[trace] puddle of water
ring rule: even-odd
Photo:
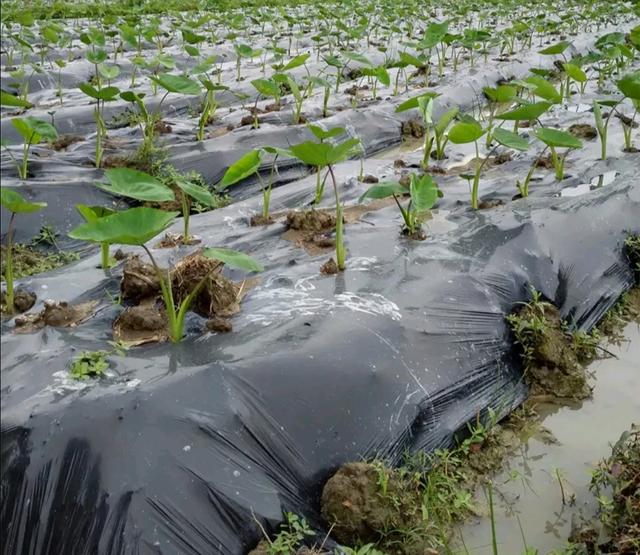
[[[495,488],[494,499],[496,532],[500,554],[523,553],[524,545],[518,522],[519,518],[528,545],[542,553],[564,547],[570,534],[572,516],[583,510],[585,515],[593,515],[596,503],[588,488],[591,472],[599,460],[610,455],[612,445],[640,416],[640,326],[632,322],[624,331],[626,342],[619,346],[606,346],[617,357],[596,361],[588,368],[595,376],[594,397],[578,406],[538,406],[538,412],[545,415],[544,424],[557,438],[558,444],[548,445],[536,439],[530,439],[509,462],[509,467],[494,479]],[[465,523],[459,530],[468,551],[474,555],[492,555],[490,519],[485,517]],[[566,500],[575,499],[573,506],[563,505],[559,477],[562,481]],[[480,502],[485,503],[484,495],[480,494]]]
[[[619,172],[613,171],[609,171],[592,178],[588,184],[581,184],[575,187],[568,187],[563,189],[557,194],[554,196],[561,197],[572,197],[579,196],[601,187],[611,184],[619,174]]]

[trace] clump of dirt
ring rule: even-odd
[[[276,112],[281,110],[281,105],[278,103],[272,103],[265,106],[264,109],[265,112]]]
[[[639,128],[640,124],[628,116],[626,116],[626,115],[616,111],[615,116],[616,117],[625,125],[634,129]]]
[[[192,245],[198,244],[202,241],[194,237],[190,236],[188,241],[185,241],[183,235],[179,234],[166,233],[164,237],[154,246],[157,248],[172,248],[177,246]]]
[[[321,500],[322,517],[332,526],[332,534],[338,542],[347,545],[358,545],[378,542],[386,530],[391,536],[398,528],[411,529],[420,527],[422,522],[421,499],[416,487],[397,473],[381,465],[360,462],[346,463],[328,480],[323,489]],[[384,539],[390,544],[392,539],[388,536]]]
[[[103,158],[102,163],[102,167],[107,168],[128,168],[137,169],[138,165],[132,155],[110,155]]]
[[[327,248],[331,248],[335,247],[335,239],[329,235],[325,234],[318,234],[313,236],[312,240],[313,244],[322,249]]]
[[[320,272],[325,275],[333,275],[338,273],[339,269],[337,264],[335,260],[332,258],[323,263],[320,269]]]
[[[597,130],[592,125],[586,124],[573,124],[568,128],[569,133],[578,138],[583,138],[589,140],[596,138],[598,135]]]
[[[19,288],[14,290],[14,309],[13,313],[22,313],[27,311],[33,307],[37,298],[36,294],[21,288]],[[0,313],[7,314],[6,297],[5,290],[0,295]]]
[[[170,134],[173,130],[172,126],[164,121],[160,120],[154,123],[153,127],[153,131],[155,135],[159,135]]]
[[[206,328],[210,331],[221,333],[227,333],[231,332],[233,328],[230,320],[225,318],[218,317],[214,317],[209,319],[206,323]]]
[[[484,200],[481,200],[478,205],[478,208],[482,210],[489,209],[504,205],[504,201],[503,201],[499,199],[488,199]]]
[[[532,302],[526,304],[516,313],[508,317],[517,341],[521,345],[526,368],[525,377],[530,386],[532,395],[539,395],[567,399],[583,399],[591,396],[591,389],[587,383],[587,373],[582,364],[586,353],[584,342],[575,341],[573,336],[567,331],[557,308],[549,303],[534,299]]]
[[[401,129],[401,135],[407,137],[422,138],[425,133],[425,129],[423,123],[418,120],[410,120],[402,122]]]
[[[113,324],[113,334],[114,340],[120,342],[130,345],[141,345],[147,343],[163,341],[167,340],[168,336],[167,326],[168,322],[166,314],[163,308],[156,307],[154,302],[148,302],[140,305],[129,307],[119,314]]]
[[[512,152],[507,150],[502,152],[497,155],[492,159],[493,165],[497,166],[505,163],[512,160]]]
[[[250,225],[253,227],[269,225],[276,221],[270,216],[265,218],[262,214],[258,214],[252,216],[250,220]]]
[[[153,306],[144,305],[129,307],[120,314],[115,322],[123,329],[138,331],[143,331],[147,330],[152,331],[163,329],[167,324],[167,317],[165,312]]]
[[[300,231],[317,233],[335,228],[336,219],[333,213],[323,210],[309,210],[307,211],[291,211],[286,214],[286,228]]]
[[[239,126],[241,127],[244,126],[251,125],[253,126],[256,121],[256,118],[252,115],[246,115],[241,118]],[[260,123],[260,118],[257,118],[257,122],[259,126]]]
[[[588,525],[573,532],[570,540],[575,547],[585,549],[580,553],[625,554],[638,553],[640,549],[640,428],[633,425],[630,430],[625,432],[614,446],[610,457],[600,462],[591,482],[591,489],[599,499],[604,496],[612,501],[605,504],[601,504],[599,518]]]
[[[427,239],[427,235],[422,229],[418,229],[412,233],[405,227],[403,227],[401,233],[404,236],[412,240],[422,241]]]
[[[375,176],[370,174],[367,174],[363,176],[360,180],[362,183],[371,184],[379,183],[379,178]]]
[[[396,159],[393,164],[394,168],[404,168],[406,167],[406,163],[405,161],[401,159]]]
[[[191,310],[204,317],[227,317],[239,312],[240,287],[221,274],[223,264],[219,261],[205,257],[198,253],[194,253],[181,260],[170,273],[173,294],[176,303],[180,303],[193,291],[198,288],[198,292],[191,306]]]
[[[51,148],[56,151],[66,150],[70,146],[73,144],[84,141],[84,138],[80,136],[69,134],[64,134],[59,136],[56,140],[50,143]]]
[[[541,168],[549,169],[553,169],[554,167],[551,157],[551,155],[546,155],[548,156],[540,157],[538,158],[535,163],[536,167]]]
[[[37,314],[26,314],[15,318],[16,331],[22,333],[26,333],[39,330],[46,326],[57,327],[75,327],[92,316],[98,301],[93,301],[76,305],[72,305],[66,302],[59,302],[48,300],[45,301],[43,310]]]
[[[123,268],[123,277],[121,283],[121,291],[123,299],[127,300],[138,301],[142,299],[156,296],[160,291],[160,281],[157,273],[153,265],[142,262],[138,256],[134,255],[127,259]],[[165,274],[167,270],[162,270]]]

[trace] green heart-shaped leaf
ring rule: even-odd
[[[174,192],[168,187],[160,181],[149,174],[128,168],[114,168],[106,171],[105,176],[110,184],[96,183],[99,188],[114,195],[118,195],[142,201],[157,202],[166,202],[175,200]]]
[[[229,266],[249,272],[260,272],[264,270],[263,266],[253,258],[241,252],[225,248],[217,248],[209,247],[202,250],[202,255],[208,258],[219,260]]]
[[[102,243],[133,245],[141,246],[167,228],[179,213],[166,211],[145,207],[136,207],[80,225],[69,233],[69,237],[80,240]]]
[[[31,213],[36,212],[47,206],[47,203],[41,202],[30,202],[23,198],[20,194],[13,190],[1,186],[0,191],[0,204],[9,211],[15,213]]]

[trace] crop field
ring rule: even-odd
[[[3,554],[317,554],[367,555],[640,553],[640,335],[640,5],[628,0],[508,0],[218,1],[212,0],[6,1],[1,15],[2,451],[0,478]],[[509,500],[507,481],[533,484],[537,467],[557,488],[558,512],[543,510],[550,495]],[[581,406],[584,441],[570,453],[559,451],[551,421],[561,428]],[[519,471],[513,455],[538,448],[542,455]],[[587,469],[570,481],[561,468],[538,462],[546,455],[558,464]],[[518,518],[517,502],[540,506],[539,516]]]

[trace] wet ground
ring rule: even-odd
[[[544,554],[565,546],[571,531],[572,520],[581,514],[593,516],[597,503],[589,488],[591,473],[598,461],[611,454],[611,446],[630,425],[640,421],[640,325],[631,322],[624,330],[625,341],[619,345],[606,345],[607,349],[616,356],[595,361],[589,368],[593,375],[594,393],[592,399],[570,406],[538,405],[537,411],[545,417],[543,423],[555,436],[557,443],[547,444],[537,439],[530,439],[510,461],[506,470],[494,478],[494,483],[498,494],[494,495],[496,531],[499,553],[508,554],[524,552],[524,543]],[[486,516],[467,522],[460,530],[464,545],[459,550],[476,555],[493,554],[490,518]],[[479,502],[487,506],[485,495],[481,492]]]

